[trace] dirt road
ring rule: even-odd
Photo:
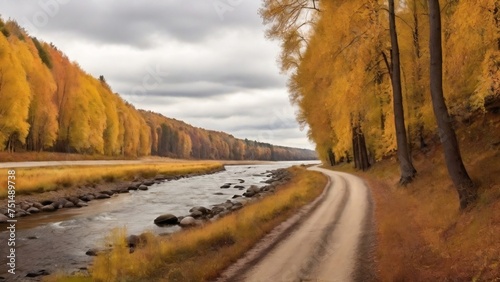
[[[259,247],[267,252],[255,261],[249,260],[230,270],[220,281],[248,281],[253,282],[276,281],[338,281],[373,280],[370,259],[366,260],[367,252],[372,239],[372,206],[368,188],[361,179],[349,174],[331,171],[314,167],[310,169],[319,171],[327,175],[330,179],[330,186],[323,196],[310,210],[299,222],[290,227],[285,238],[278,236],[281,240],[269,250]]]

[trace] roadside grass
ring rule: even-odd
[[[39,161],[65,161],[88,160],[125,160],[123,159],[131,160],[138,159],[134,157],[116,156],[97,155],[75,154],[66,153],[48,152],[16,152],[12,153],[8,152],[0,152],[0,162],[16,162]]]
[[[130,255],[125,242],[126,230],[122,229],[114,231],[110,238],[114,247],[110,253],[99,255],[94,261],[93,266],[90,270],[91,277],[78,277],[84,281],[207,281],[217,278],[223,270],[239,258],[266,234],[279,224],[295,213],[299,209],[319,196],[327,183],[327,178],[320,173],[306,170],[300,167],[291,168],[293,178],[289,183],[282,186],[273,194],[221,219],[198,228],[184,230],[166,237],[155,236],[147,233],[147,244]],[[71,281],[62,276],[53,276],[46,281]]]
[[[465,164],[479,189],[479,198],[473,206],[463,212],[459,211],[458,196],[447,172],[440,145],[433,147],[430,152],[415,154],[414,161],[418,174],[414,182],[405,187],[398,186],[399,172],[395,158],[378,163],[368,171],[355,173],[368,180],[375,202],[375,216],[377,232],[377,261],[380,281],[500,281],[500,153],[496,144],[500,139],[500,129],[499,118],[479,121],[458,132]],[[344,165],[333,169],[353,172],[351,168]]]
[[[30,168],[16,168],[16,195],[47,192],[82,185],[93,185],[105,182],[110,182],[132,180],[135,178],[150,178],[159,175],[171,176],[183,174],[196,173],[205,173],[217,170],[222,169],[222,164],[215,162],[201,162],[158,163],[130,165],[81,166],[50,167]],[[5,179],[2,184],[6,184],[7,169],[1,169],[0,175],[5,175]],[[0,192],[0,199],[6,198],[7,190],[2,189]]]

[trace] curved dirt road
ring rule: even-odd
[[[371,274],[363,274],[361,279],[359,272],[370,272],[370,266],[363,262],[368,242],[362,242],[370,239],[371,225],[372,204],[368,188],[360,178],[349,174],[332,171],[314,167],[310,169],[325,173],[330,179],[330,184],[324,196],[298,224],[294,226],[287,236],[265,254],[262,258],[250,265],[243,267],[245,270],[226,280],[227,281],[248,281],[252,282],[277,281],[339,281],[370,280]]]

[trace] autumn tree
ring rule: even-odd
[[[0,128],[0,150],[13,151],[16,143],[24,144],[30,128],[28,121],[29,107],[31,99],[31,94],[30,87],[26,79],[26,72],[23,68],[21,63],[15,53],[6,37],[0,35]]]
[[[389,0],[389,23],[391,42],[391,61],[390,65],[391,71],[390,70],[393,93],[393,104],[395,125],[397,144],[397,151],[401,176],[399,183],[404,185],[412,181],[415,175],[416,171],[413,166],[410,153],[408,150],[408,144],[404,117],[403,99],[401,81],[401,73],[400,58],[398,38],[396,27],[396,20],[394,4],[394,0]]]
[[[438,126],[440,139],[443,146],[444,155],[449,174],[459,195],[460,203],[462,210],[472,203],[477,197],[477,190],[467,172],[463,163],[456,135],[452,125],[452,120],[448,112],[443,93],[443,71],[441,21],[441,13],[439,0],[429,0],[429,12],[430,34],[429,46],[430,52],[430,85],[433,109]]]

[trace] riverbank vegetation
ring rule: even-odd
[[[376,249],[380,281],[497,281],[500,277],[500,197],[500,117],[489,116],[478,120],[456,132],[463,145],[463,156],[471,174],[475,176],[474,181],[479,184],[478,200],[465,211],[459,211],[458,197],[447,175],[440,145],[431,145],[428,151],[415,153],[413,157],[419,176],[403,190],[396,185],[399,176],[397,161],[395,157],[377,163],[368,172],[357,172],[347,163],[332,168],[357,174],[367,180],[375,201],[375,216],[378,243]]]
[[[159,237],[148,234],[145,246],[137,249],[131,255],[125,242],[126,234],[125,230],[117,230],[111,237],[114,246],[112,252],[99,255],[95,260],[90,271],[92,277],[72,277],[77,281],[208,281],[215,278],[227,267],[238,259],[258,241],[272,229],[292,215],[299,209],[319,196],[327,183],[327,178],[320,173],[308,171],[302,167],[292,167],[291,171],[293,176],[290,182],[278,188],[276,193],[248,205],[240,210],[214,222],[201,227],[182,231],[166,237]],[[61,281],[59,276],[48,281]]]
[[[45,192],[78,186],[93,185],[101,183],[120,181],[127,181],[144,178],[151,178],[158,175],[171,176],[185,175],[192,173],[199,174],[212,172],[218,170],[223,169],[223,164],[211,161],[192,161],[188,162],[156,163],[125,165],[87,166],[42,167],[38,168],[16,168],[16,194],[19,195]],[[7,194],[6,189],[0,192],[0,199],[5,198]]]
[[[276,146],[247,139],[243,140],[222,132],[206,130],[148,111],[139,110],[116,94],[103,76],[95,78],[87,73],[55,46],[29,36],[25,30],[12,20],[5,22],[0,17],[0,65],[2,69],[0,75],[0,151],[13,152],[40,152],[44,151],[120,157],[127,158],[152,155],[176,158],[248,160],[293,160],[316,159],[316,153],[310,150]],[[141,92],[137,95],[147,95]]]
[[[82,154],[59,153],[55,152],[7,152],[3,151],[5,152],[0,152],[0,162],[21,162],[44,161],[69,161],[92,160],[115,160],[134,159],[138,159],[135,157],[117,156],[113,156]]]

